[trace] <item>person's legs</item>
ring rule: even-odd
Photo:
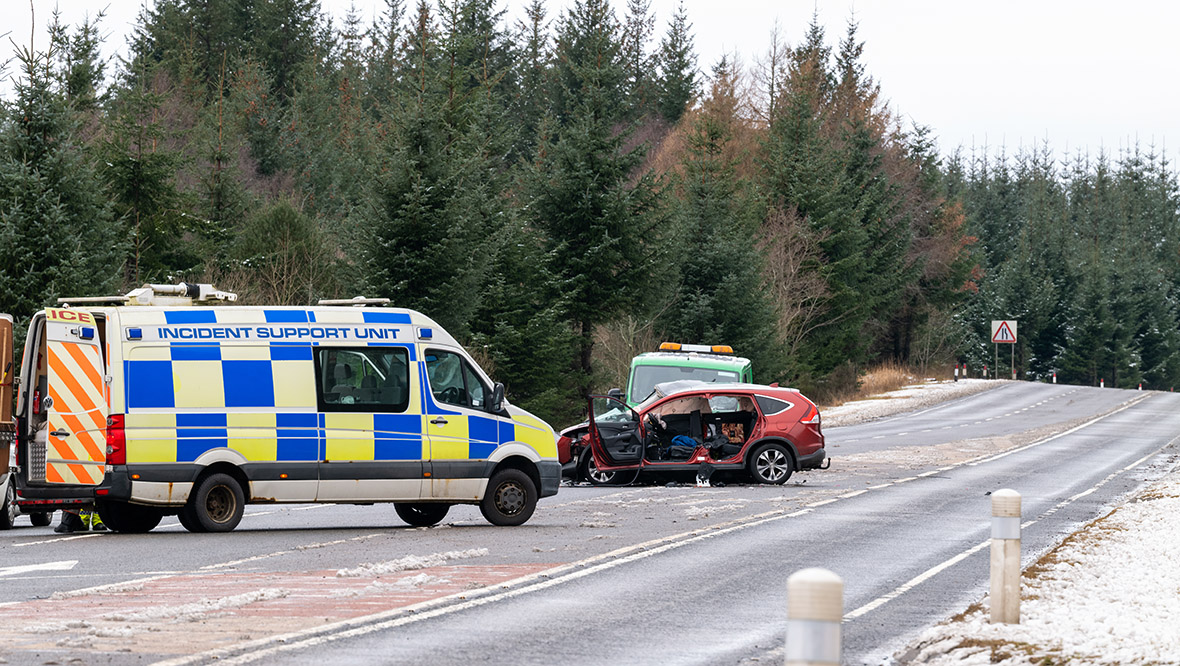
[[[61,521],[58,526],[54,529],[54,533],[69,533],[87,530],[87,524],[81,519],[77,510],[62,510],[62,516]]]

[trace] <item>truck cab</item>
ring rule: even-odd
[[[715,383],[753,383],[752,365],[749,359],[736,356],[729,345],[698,345],[663,342],[658,351],[639,354],[631,361],[626,396],[627,404],[634,407],[648,397],[657,384],[681,380],[691,380]]]

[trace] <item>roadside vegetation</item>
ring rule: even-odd
[[[23,319],[58,297],[117,293],[146,282],[210,281],[252,303],[295,305],[362,294],[421,310],[454,332],[507,387],[512,400],[558,425],[576,419],[588,390],[622,385],[627,359],[663,340],[729,345],[754,361],[755,381],[797,386],[824,403],[855,389],[869,367],[882,362],[920,370],[988,362],[990,319],[1020,320],[1016,367],[1025,377],[1120,386],[1171,387],[1180,377],[1178,203],[1174,168],[1152,149],[1082,155],[1062,166],[1046,147],[1009,154],[1002,147],[940,158],[933,129],[909,123],[870,75],[854,22],[835,40],[814,19],[797,44],[770,30],[757,59],[698,63],[691,19],[682,6],[657,19],[650,0],[578,0],[558,15],[541,0],[528,2],[525,20],[511,24],[497,0],[385,1],[372,24],[353,13],[330,20],[316,0],[157,0],[145,5],[133,35],[114,62],[101,59],[102,16],[71,27],[50,16],[51,37],[6,65],[15,85],[0,111],[0,309]]]

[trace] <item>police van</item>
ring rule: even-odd
[[[65,299],[32,317],[16,384],[15,437],[0,436],[0,448],[15,439],[13,483],[21,508],[93,503],[105,525],[119,532],[147,532],[173,513],[190,532],[230,531],[241,521],[245,503],[393,503],[399,517],[415,527],[438,524],[454,504],[476,504],[493,525],[519,525],[531,518],[539,498],[557,494],[560,478],[554,432],[545,422],[505,401],[503,384],[493,383],[455,339],[431,319],[413,310],[385,307],[387,299],[324,301],[313,307],[230,306],[237,296],[205,284],[148,285],[119,297]]]

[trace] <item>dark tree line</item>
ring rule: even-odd
[[[17,84],[0,113],[0,309],[24,318],[59,296],[110,293],[149,281],[202,280],[239,293],[244,303],[307,304],[328,296],[379,295],[432,316],[463,340],[518,403],[559,425],[576,416],[586,390],[619,384],[624,362],[662,339],[730,345],[755,361],[756,381],[782,381],[822,395],[848,387],[868,364],[883,359],[923,366],[983,354],[986,318],[1021,318],[1021,362],[1032,377],[1054,368],[1076,382],[1119,368],[1107,381],[1172,381],[1176,368],[1174,173],[1151,155],[1081,162],[1057,171],[1039,155],[940,161],[929,129],[905,126],[889,111],[866,67],[854,23],[834,46],[814,19],[802,43],[791,46],[772,33],[766,54],[748,68],[733,59],[698,64],[691,19],[682,6],[657,18],[649,0],[579,0],[558,16],[533,0],[515,25],[497,0],[388,0],[371,24],[354,13],[331,20],[315,0],[157,0],[144,6],[134,33],[115,63],[100,59],[101,17],[76,27],[54,21],[48,48],[24,53],[8,67]],[[1151,259],[1137,264],[1113,260],[1136,253]],[[1135,313],[1119,325],[1115,312]]]

